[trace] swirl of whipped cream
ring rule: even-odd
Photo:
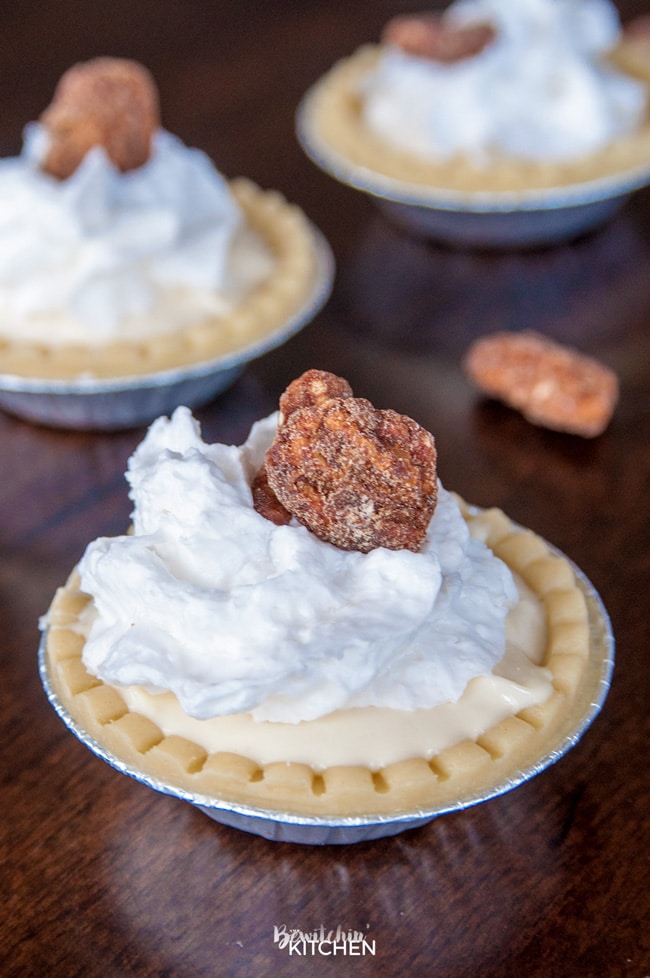
[[[364,122],[384,141],[425,159],[441,161],[460,154],[482,167],[502,156],[540,162],[561,162],[591,154],[618,137],[640,126],[647,106],[647,86],[605,64],[601,56],[615,44],[621,31],[617,13],[608,0],[456,0],[443,15],[450,28],[488,22],[496,29],[496,38],[478,54],[446,65],[414,56],[389,46],[382,52],[378,66],[361,83]]]
[[[154,136],[151,158],[140,168],[122,174],[111,162],[101,146],[91,149],[73,175],[64,181],[57,180],[38,169],[47,145],[47,133],[38,122],[27,126],[21,156],[0,161],[0,336],[30,341],[99,343],[122,338],[133,339],[180,329],[232,307],[239,296],[268,274],[272,261],[264,244],[248,235],[243,256],[235,254],[238,242],[246,232],[240,210],[226,182],[203,152],[186,147],[178,138],[161,129]]]
[[[248,711],[259,720],[290,722],[313,719],[343,707],[372,706],[413,709],[456,700],[474,676],[489,673],[505,652],[505,617],[518,598],[511,572],[484,544],[471,538],[453,497],[442,488],[425,544],[418,554],[379,548],[367,554],[343,551],[323,542],[298,523],[276,527],[253,509],[250,484],[277,429],[277,414],[255,424],[244,446],[206,445],[188,408],[178,408],[170,419],[158,418],[129,462],[127,477],[134,506],[133,534],[91,542],[80,563],[81,587],[94,598],[83,659],[90,672],[111,683],[173,691],[187,714],[200,719]]]

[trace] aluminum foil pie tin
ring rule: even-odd
[[[465,794],[442,805],[395,814],[340,817],[321,817],[235,804],[219,798],[192,793],[148,775],[123,761],[91,737],[71,716],[54,689],[50,678],[46,652],[46,631],[42,637],[39,650],[39,671],[46,694],[55,711],[75,736],[95,754],[117,770],[159,792],[188,802],[219,823],[275,841],[314,845],[358,843],[391,836],[421,826],[446,813],[471,807],[516,788],[556,762],[577,743],[601,710],[609,689],[614,665],[615,645],[610,621],[601,599],[593,586],[581,571],[574,567],[578,585],[585,596],[589,617],[591,657],[573,709],[550,747],[510,777],[479,792]]]
[[[180,404],[193,408],[205,404],[229,387],[243,371],[248,363],[284,343],[311,321],[329,298],[334,277],[334,258],[324,237],[312,226],[316,257],[316,274],[312,291],[298,310],[276,330],[259,340],[239,350],[204,362],[144,375],[103,380],[84,377],[67,380],[47,380],[0,373],[0,408],[27,420],[53,427],[98,430],[120,429],[147,423],[161,415],[169,414]]]
[[[555,188],[514,191],[464,191],[431,187],[401,181],[353,162],[326,143],[315,124],[314,106],[318,83],[303,98],[296,113],[296,133],[303,150],[317,166],[342,183],[367,194],[392,221],[415,235],[433,238],[452,245],[504,249],[549,245],[574,238],[604,223],[618,211],[631,193],[650,182],[650,162],[613,176]]]

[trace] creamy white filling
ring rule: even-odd
[[[298,724],[257,722],[249,713],[203,720],[188,717],[172,693],[153,694],[139,686],[119,687],[130,710],[146,716],[158,725],[165,735],[178,735],[202,746],[208,753],[231,752],[250,758],[260,765],[283,761],[307,764],[317,771],[335,765],[364,765],[376,771],[386,765],[413,757],[431,758],[446,748],[467,739],[473,740],[502,720],[547,699],[552,691],[550,672],[539,665],[545,648],[546,634],[544,613],[539,601],[520,579],[516,579],[520,594],[518,603],[507,618],[507,651],[491,674],[473,678],[458,700],[427,709],[407,711],[384,708],[364,708],[340,710],[320,718]]]
[[[137,169],[123,174],[113,166],[102,147],[91,150],[71,177],[61,182],[40,171],[39,166],[48,139],[41,125],[34,123],[27,127],[22,156],[0,161],[0,337],[27,342],[100,344],[119,339],[136,340],[175,331],[230,310],[272,271],[273,259],[266,244],[245,222],[227,184],[204,153],[187,147],[166,131],[156,133],[149,162]]]
[[[249,712],[256,720],[295,723],[360,706],[415,711],[458,699],[474,676],[490,674],[506,650],[505,619],[518,596],[510,570],[481,542],[472,538],[452,496],[440,487],[437,507],[420,553],[377,549],[366,554],[343,551],[324,543],[299,524],[278,527],[253,510],[250,484],[276,431],[276,415],[256,424],[244,446],[206,445],[189,410],[180,407],[170,419],[158,418],[129,462],[128,478],[134,503],[132,535],[97,540],[88,547],[80,564],[81,588],[92,596],[95,616],[82,656],[88,670],[108,682],[173,691],[187,714],[200,719]]]
[[[588,155],[640,125],[647,107],[647,86],[606,66],[601,56],[616,43],[620,30],[616,9],[606,0],[457,0],[444,14],[451,26],[489,21],[497,30],[496,38],[479,54],[451,64],[435,63],[388,47],[382,54],[377,68],[362,81],[362,112],[365,123],[384,141],[426,159],[442,161],[461,153],[478,166],[486,165],[503,155],[533,161],[563,161]]]

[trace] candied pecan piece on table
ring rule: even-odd
[[[494,27],[489,23],[479,23],[455,26],[448,23],[440,15],[433,13],[425,14],[399,15],[391,19],[386,25],[381,36],[382,44],[393,45],[414,56],[445,63],[453,63],[478,54],[497,36]]]
[[[377,410],[367,400],[348,396],[295,410],[279,428],[275,440],[267,452],[265,466],[270,487],[287,510],[321,539],[342,549],[366,552],[378,547],[419,551],[435,508],[437,495],[436,452],[433,437],[413,420],[390,410]]]
[[[122,58],[100,57],[73,65],[61,78],[56,87],[53,100],[39,118],[48,133],[49,147],[40,168],[58,179],[65,179],[73,173],[91,147],[102,145],[113,163],[123,172],[135,169],[148,161],[150,154],[152,137],[160,124],[159,105],[157,88],[149,71],[137,62]]]
[[[463,363],[466,374],[486,395],[496,398],[519,411],[531,422],[537,425],[592,438],[601,433],[609,422],[618,398],[618,381],[613,371],[591,358],[531,331],[517,333],[496,333],[477,340],[470,348]]]

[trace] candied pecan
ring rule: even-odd
[[[425,14],[416,15],[398,15],[387,23],[381,35],[381,42],[399,47],[407,53],[419,57],[446,63],[456,62],[479,54],[497,36],[494,27],[488,23],[478,23],[454,27],[438,14]]]
[[[293,411],[302,407],[315,406],[333,398],[344,398],[353,396],[352,389],[346,380],[329,372],[310,368],[290,384],[280,398],[279,407],[285,421]]]
[[[101,57],[73,66],[62,76],[55,90],[53,100],[40,117],[49,137],[49,149],[41,166],[44,171],[60,179],[66,179],[75,171],[89,149],[97,145],[103,146],[113,163],[123,172],[137,168],[149,159],[152,136],[160,124],[157,88],[148,70],[138,63],[127,59]]]
[[[435,443],[432,436],[411,419],[393,411],[376,409],[366,400],[349,396],[294,410],[279,429],[274,442],[267,452],[265,466],[270,487],[287,510],[321,539],[342,549],[366,552],[378,547],[418,551],[435,508],[437,492]]]
[[[279,399],[281,425],[293,411],[303,407],[319,405],[335,397],[343,398],[352,396],[352,389],[347,381],[329,372],[311,368],[289,384]],[[278,525],[284,525],[290,523],[291,515],[279,501],[269,485],[265,468],[263,464],[252,482],[253,506],[263,516]]]
[[[548,428],[590,437],[600,434],[608,424],[618,397],[618,381],[613,372],[593,359],[530,331],[517,333],[499,333],[481,338],[470,347],[463,364],[467,375],[485,394],[501,400],[522,413],[530,422]]]
[[[291,520],[291,515],[279,501],[269,486],[264,464],[257,473],[251,486],[254,510],[271,522],[277,525],[287,525]]]

